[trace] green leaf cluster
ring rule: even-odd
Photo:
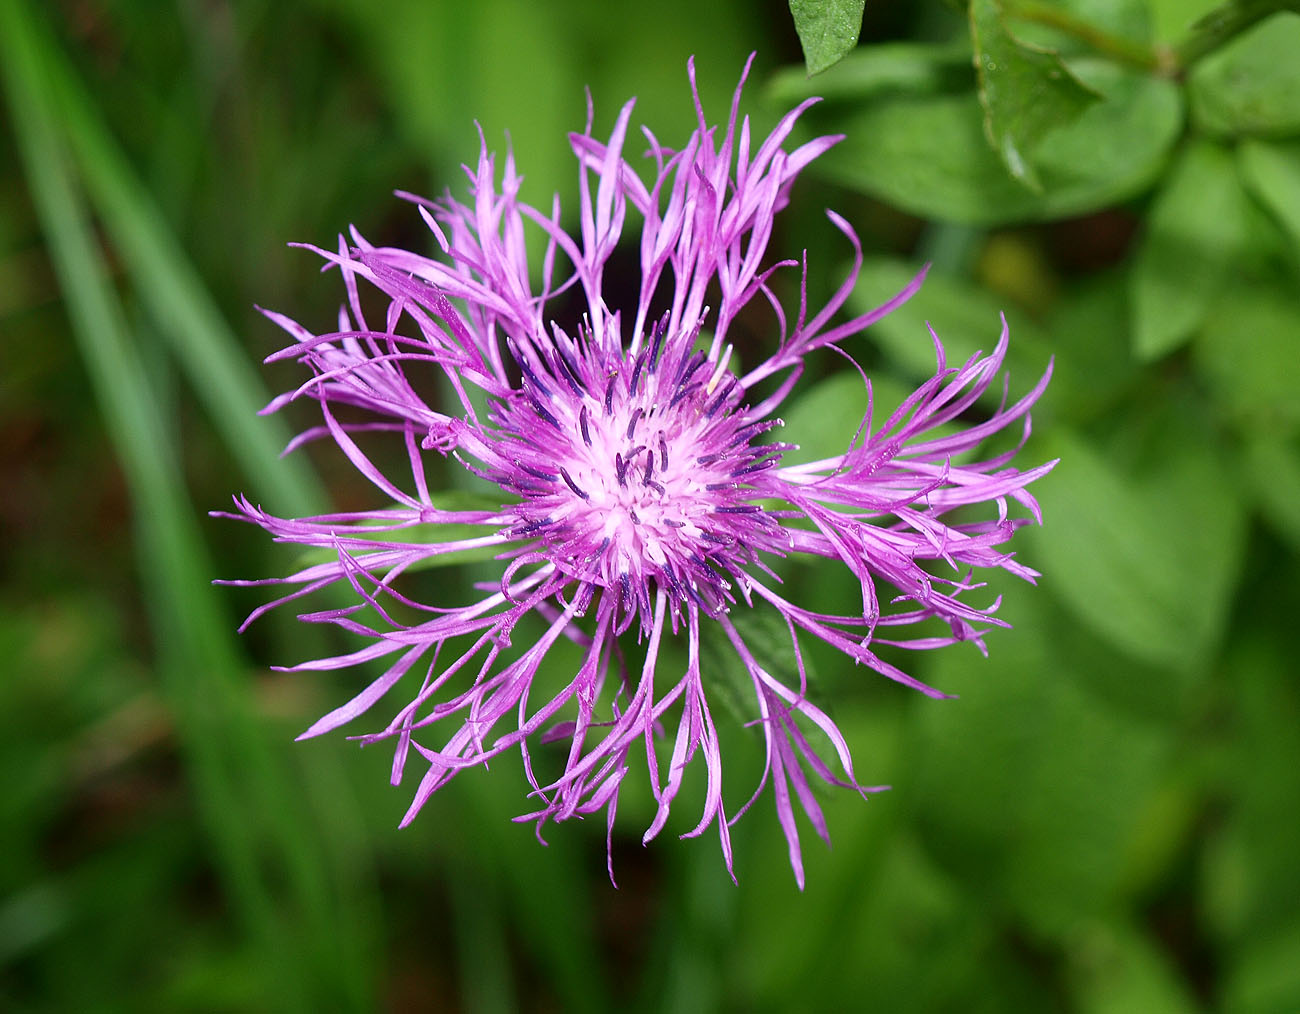
[[[925,377],[934,369],[928,322],[957,362],[996,342],[1002,310],[1012,331],[1008,368],[1012,398],[1054,360],[1054,378],[1022,455],[1061,462],[1036,490],[1046,521],[1023,538],[1021,557],[1044,573],[1037,588],[998,586],[1015,631],[991,638],[989,663],[946,652],[909,670],[961,700],[916,711],[894,756],[908,801],[900,821],[929,863],[928,894],[911,857],[896,871],[923,914],[954,933],[968,911],[993,911],[1059,973],[1073,1010],[1285,1010],[1300,1003],[1300,982],[1290,958],[1300,938],[1293,827],[1282,828],[1283,797],[1294,797],[1296,694],[1289,619],[1300,556],[1300,85],[1300,17],[1286,3],[1229,3],[1216,10],[1128,0],[971,1],[964,32],[952,20],[948,39],[864,44],[812,83],[789,71],[772,82],[778,103],[820,92],[808,132],[848,135],[818,167],[829,181],[915,219],[911,256],[868,254],[851,305],[859,314],[887,299],[929,260],[927,284],[905,307],[876,324],[856,353],[871,377]],[[825,378],[789,410],[783,438],[831,454],[860,424],[865,394],[855,374]],[[980,979],[991,1009],[1033,1008],[1034,989],[1005,968],[999,942],[968,927],[961,939],[1000,971]],[[1200,978],[1201,961],[1164,932],[1163,907],[1174,906],[1220,971]],[[958,963],[933,925],[920,936],[943,972]],[[890,919],[889,886],[873,879],[877,918]],[[881,969],[884,997],[906,996]],[[825,592],[837,602],[853,592],[842,581]],[[954,1002],[924,992],[924,1010]]]

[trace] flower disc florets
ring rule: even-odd
[[[744,412],[742,387],[728,370],[729,348],[717,362],[691,340],[665,342],[663,329],[655,329],[649,343],[633,355],[581,346],[557,331],[548,356],[508,343],[521,372],[520,391],[494,417],[498,432],[509,435],[498,450],[502,461],[484,475],[520,496],[516,533],[540,540],[542,553],[567,574],[592,588],[614,588],[630,614],[637,609],[646,625],[650,622],[653,590],[664,589],[675,609],[691,600],[713,615],[730,601],[728,573],[738,574],[759,550],[784,551],[790,542],[776,520],[750,500],[756,475],[776,465],[784,446],[754,442],[777,421],[750,419]]]
[[[372,246],[356,230],[333,251],[316,250],[342,276],[346,297],[335,331],[316,334],[280,314],[268,313],[295,341],[276,357],[299,357],[314,375],[270,408],[304,395],[319,401],[323,421],[294,442],[329,437],[379,493],[376,509],[304,519],[280,519],[239,497],[238,516],[322,555],[280,582],[293,586],[275,605],[339,583],[357,604],[303,617],[336,625],[363,641],[356,651],[294,667],[333,670],[386,659],[385,672],[303,734],[320,735],[367,713],[401,683],[409,688],[384,725],[360,739],[394,746],[394,785],[415,753],[427,764],[405,822],[456,773],[518,748],[537,808],[522,818],[542,823],[603,811],[612,830],[621,787],[636,753],[643,752],[657,811],[644,840],[664,827],[690,761],[702,755],[706,776],[703,813],[691,836],[714,823],[730,870],[730,826],[770,782],[797,881],[804,882],[794,799],[821,837],[828,833],[807,776],[859,789],[847,743],[832,720],[809,699],[800,638],[816,637],[852,660],[931,696],[942,696],[875,653],[875,644],[921,649],[983,639],[997,605],[970,605],[975,568],[998,568],[1032,581],[1036,574],[1000,548],[1027,519],[1011,517],[1012,503],[1039,519],[1028,485],[1052,467],[1013,468],[1016,449],[982,458],[986,440],[1012,425],[1028,436],[1030,411],[1049,377],[1014,403],[982,401],[1001,371],[1008,340],[1005,322],[994,352],[951,367],[934,333],[936,373],[892,412],[877,411],[864,373],[867,417],[833,457],[787,466],[773,430],[810,353],[831,347],[853,363],[845,344],[916,291],[921,277],[877,310],[835,324],[862,265],[858,240],[846,221],[828,213],[854,249],[854,266],[827,305],[809,314],[805,260],[766,261],[773,223],[798,172],[839,139],[828,137],[783,149],[805,102],[756,145],[739,113],[740,87],[724,128],[711,128],[695,95],[698,128],[675,150],[646,133],[653,178],[647,183],[623,155],[633,103],[623,106],[608,142],[586,130],[570,137],[579,165],[577,230],[563,229],[558,197],[548,213],[519,201],[520,178],[509,155],[500,174],[484,143],[470,177],[472,202],[413,198],[442,256]],[[729,644],[750,684],[767,763],[753,796],[729,816],[723,801],[721,755],[700,651],[706,623],[715,643]],[[805,609],[784,596],[769,563],[780,557],[838,563],[860,583],[862,602],[833,615]],[[463,602],[422,602],[403,591],[405,572],[463,552],[496,555],[500,579]],[[450,454],[496,490],[478,510],[430,492],[425,462]],[[737,314],[756,300],[772,307],[775,325],[767,355],[742,372],[728,335]],[[631,216],[638,218],[639,286],[635,299],[618,306],[603,277]],[[788,652],[756,651],[746,638],[743,612],[764,611],[788,637]],[[582,661],[558,689],[538,675],[561,637],[579,645]],[[396,439],[409,461],[409,476],[390,478],[356,440]],[[787,312],[768,282],[783,267],[803,272],[798,306]],[[441,378],[449,404],[429,404],[412,381],[417,373]],[[561,741],[553,778],[535,773],[533,748]],[[365,285],[384,300],[383,322],[368,320],[360,294]],[[939,626],[907,640],[881,634],[928,621]],[[525,228],[541,230],[541,263],[529,260]],[[555,319],[577,295],[582,323]],[[662,649],[667,636],[683,641],[676,663]],[[830,743],[833,759],[812,748],[812,731]],[[657,748],[675,722],[670,748]]]

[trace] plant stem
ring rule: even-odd
[[[1300,13],[1300,0],[1236,0],[1213,10],[1193,26],[1191,35],[1172,51],[1174,62],[1181,71],[1185,71],[1197,61],[1216,50],[1229,40],[1272,14],[1285,10]]]
[[[1084,20],[1062,8],[1034,0],[1019,0],[1004,7],[1006,16],[1047,26],[1063,32],[1083,42],[1096,51],[1117,61],[1143,70],[1167,73],[1167,68],[1160,52],[1153,48],[1116,35]]]

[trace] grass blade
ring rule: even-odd
[[[43,59],[48,51],[21,0],[0,0],[0,60],[8,102],[33,201],[45,232],[81,352],[131,493],[135,512],[136,542],[157,642],[159,670],[213,847],[215,863],[254,946],[265,956],[269,1005],[291,1009],[366,1009],[363,929],[339,914],[321,846],[284,763],[272,753],[261,728],[210,579],[211,571],[169,442],[171,432],[125,324],[121,304],[108,283],[45,84]]]

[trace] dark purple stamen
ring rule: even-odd
[[[680,386],[670,401],[668,407],[671,408],[675,406],[688,395],[693,393],[701,387],[700,382],[696,382],[686,386]]]
[[[673,381],[674,385],[682,385],[705,361],[705,354],[701,351],[696,351],[690,356],[683,360]]]
[[[612,403],[614,390],[617,377],[618,376],[614,375],[609,378],[605,392],[604,401],[605,410],[607,415],[612,414]]]
[[[758,512],[762,510],[762,506],[750,504],[740,504],[736,505],[730,505],[716,508],[715,513],[734,514],[744,514]]]
[[[729,449],[747,441],[760,434],[777,426],[784,425],[783,420],[777,419],[770,419],[752,423],[739,429],[731,442],[727,445]]]
[[[580,416],[580,428],[585,444],[590,447],[592,443],[588,427],[588,411],[585,404],[581,407]]]
[[[764,470],[774,466],[779,460],[781,456],[779,452],[773,455],[770,455],[754,463],[736,470],[732,474],[736,476],[744,475]]]
[[[643,414],[643,409],[638,407],[634,412],[629,422],[626,432],[626,438],[630,440],[633,436],[638,422]]]
[[[647,357],[647,351],[643,350],[637,357],[634,367],[630,387],[632,393],[636,392],[642,370],[646,363]]]
[[[517,489],[526,494],[530,492],[535,493],[546,493],[553,492],[553,487],[549,485],[544,485],[523,479],[502,477],[501,479],[492,481],[497,481],[503,484],[507,484]]]
[[[663,576],[672,593],[677,599],[682,600],[687,596],[682,586],[676,578],[671,572],[667,572]]]
[[[570,366],[566,358],[558,348],[552,348],[551,353],[553,372],[565,381],[575,396],[582,397],[585,393],[574,368]]]
[[[566,469],[562,467],[560,470],[561,477],[573,492],[585,501],[591,500],[589,494],[579,487],[573,480]]]
[[[625,485],[625,475],[628,463],[624,460],[621,454],[616,452],[615,458],[616,472],[616,477],[620,486]]]
[[[643,480],[644,484],[650,484],[653,478],[654,466],[654,456],[653,451],[648,451],[647,456],[647,460]]]
[[[680,529],[685,527],[685,523],[670,519],[663,519],[661,523],[671,528]]]
[[[668,452],[665,438],[662,432],[658,434],[658,443],[661,459],[660,465],[661,471],[666,470],[668,466]]]
[[[654,336],[650,359],[650,371],[653,373],[657,367],[660,353],[662,349],[666,329],[667,315],[654,327]]]
[[[556,473],[535,468],[520,460],[516,459],[514,463],[519,468],[531,475],[537,478],[545,480],[553,480],[557,477]]]
[[[537,398],[529,396],[536,413],[558,431],[563,432],[562,428],[555,416],[548,411],[540,402]]]
[[[540,394],[548,399],[552,396],[548,387],[542,383],[521,352],[512,338],[507,337],[506,343],[508,351],[525,376],[536,390]]]
[[[723,389],[707,409],[705,414],[707,418],[713,418],[725,403],[731,394],[736,382],[731,378],[729,378]]]

